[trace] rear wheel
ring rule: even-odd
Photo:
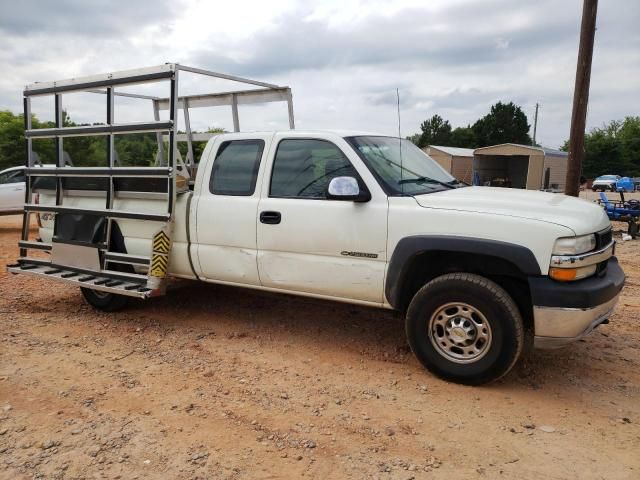
[[[510,371],[520,356],[524,343],[524,333],[523,322],[517,306],[507,292],[494,282],[478,275],[465,273],[454,273],[440,276],[423,286],[415,295],[408,309],[406,320],[406,331],[409,343],[418,360],[429,370],[444,379],[460,383],[474,385],[486,383],[498,379]]]
[[[123,309],[129,303],[129,297],[121,295],[117,295],[112,293],[104,292],[88,288],[81,287],[82,294],[87,302],[96,309],[107,312],[112,312]]]

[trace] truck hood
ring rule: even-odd
[[[517,189],[484,187],[465,187],[416,196],[414,197],[418,204],[423,207],[509,216],[523,218],[561,225],[570,229],[577,235],[592,233],[606,228],[610,223],[603,209],[593,202],[561,194]]]

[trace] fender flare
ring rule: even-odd
[[[526,276],[541,276],[540,268],[535,256],[528,248],[516,244],[494,240],[444,235],[420,235],[416,236],[405,237],[398,242],[389,262],[385,284],[385,295],[389,304],[396,309],[400,308],[405,278],[410,268],[413,258],[424,253],[431,251],[456,252],[460,253],[475,254],[500,258],[513,264]]]

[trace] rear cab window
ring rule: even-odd
[[[213,165],[209,186],[210,192],[215,195],[242,196],[250,196],[254,194],[258,172],[265,145],[264,140],[254,139],[248,140],[233,140],[223,142],[218,149]]]

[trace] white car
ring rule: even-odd
[[[622,178],[618,175],[602,175],[604,176],[597,177],[594,181],[592,185],[592,189],[594,192],[599,190],[602,191],[608,190],[611,191],[616,191],[616,182]]]
[[[25,191],[25,180],[24,167],[20,166],[7,169],[0,172],[0,215],[18,214],[23,211]]]

